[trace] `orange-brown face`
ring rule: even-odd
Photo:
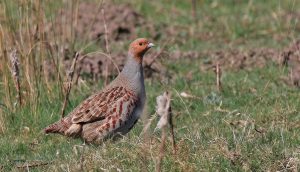
[[[149,42],[147,39],[143,38],[139,38],[137,39],[130,44],[129,49],[130,53],[132,53],[135,58],[140,61],[142,61],[143,56],[147,51],[149,49],[154,46],[154,44]]]

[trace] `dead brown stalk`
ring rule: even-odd
[[[50,54],[50,59],[54,66],[55,71],[57,75],[57,85],[58,85],[60,89],[60,93],[63,94],[64,90],[63,89],[63,83],[61,74],[59,68],[59,64],[58,60],[56,60],[54,56],[60,56],[57,54],[55,54],[55,51],[58,51],[54,49],[50,44],[51,43],[45,42],[46,49],[47,49]],[[44,76],[46,76],[45,79],[46,85],[48,82],[47,75]]]
[[[84,158],[85,150],[85,144],[83,144],[82,149],[82,151],[80,157],[80,170],[83,171],[84,171],[84,164],[85,156]]]
[[[197,21],[197,1],[196,0],[192,0],[192,15],[195,21]]]
[[[108,32],[106,23],[105,12],[103,7],[101,10],[101,12],[103,17],[103,21],[105,32],[105,44],[106,52],[109,56],[111,60],[111,56],[109,47],[108,36]],[[110,63],[106,63],[104,77],[105,77],[104,80],[105,78],[104,82],[104,86],[106,86],[108,83],[108,70]]]
[[[162,171],[161,168],[162,161],[164,157],[165,152],[166,136],[166,127],[164,127],[162,128],[161,141],[160,148],[158,157],[156,165],[156,172],[160,172]]]
[[[220,66],[221,65],[217,62],[215,66],[214,71],[216,75],[216,84],[218,91],[222,91],[222,87],[221,78],[222,72]]]
[[[76,68],[77,61],[79,57],[79,53],[78,52],[76,53],[69,71],[68,76],[67,86],[65,94],[65,96],[62,109],[61,114],[61,118],[63,118],[65,114],[65,110],[67,103],[69,99],[69,95],[71,90],[74,76],[74,71]]]
[[[30,162],[26,162],[23,164],[15,166],[18,168],[26,168],[29,172],[29,168],[37,167],[41,166],[45,166],[46,165],[51,164],[51,162],[47,162],[37,161],[31,161],[33,162],[28,163]]]
[[[176,145],[174,132],[174,128],[172,119],[171,100],[171,95],[170,93],[166,91],[161,95],[157,97],[157,103],[156,112],[160,117],[160,119],[158,123],[156,128],[160,129],[162,130],[161,139],[160,149],[159,154],[157,160],[156,167],[156,171],[159,172],[161,171],[162,160],[163,160],[165,152],[166,138],[167,134],[166,131],[167,125],[170,125],[171,134],[172,140],[173,152],[175,155],[176,151]]]
[[[176,149],[177,151],[176,144],[174,130],[173,120],[172,109],[170,105],[169,110],[169,112],[168,112],[170,116],[169,119],[170,130],[171,134],[171,138],[173,150],[173,154],[176,154]]]
[[[19,58],[18,58],[16,49],[14,49],[10,54],[11,67],[11,71],[14,82],[16,88],[17,94],[17,99],[20,106],[22,103],[21,93],[20,80],[20,75],[19,62]]]

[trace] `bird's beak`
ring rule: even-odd
[[[155,45],[153,43],[149,43],[147,47],[148,48],[154,47]]]

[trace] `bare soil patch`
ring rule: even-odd
[[[138,29],[146,30],[150,35],[155,37],[154,26],[149,22],[140,14],[134,10],[135,9],[128,4],[119,4],[107,3],[99,4],[91,2],[83,2],[78,5],[78,8],[72,9],[64,8],[59,11],[57,17],[47,25],[46,31],[51,34],[52,33],[61,36],[67,41],[75,38],[90,41],[97,40],[104,44],[104,37],[107,30],[107,36],[109,41],[113,42],[122,41],[126,41],[134,39],[137,37]],[[106,22],[106,31],[105,28],[105,24]]]
[[[215,51],[200,52],[194,51],[183,52],[181,51],[175,51],[170,54],[169,58],[176,60],[181,59],[194,59],[199,58],[203,59],[203,63],[200,66],[200,70],[204,71],[213,69],[218,62],[222,69],[223,70],[232,70],[236,71],[241,70],[250,70],[254,68],[261,68],[272,62],[279,65],[288,67],[289,71],[289,76],[283,78],[286,84],[295,86],[300,87],[300,40],[298,40],[293,42],[288,46],[280,50],[269,48],[263,48],[246,50],[230,49]]]
[[[64,8],[59,11],[57,17],[52,21],[48,23],[45,31],[49,39],[59,37],[64,47],[62,60],[67,70],[70,66],[75,53],[68,48],[68,43],[74,39],[87,42],[86,43],[95,41],[103,49],[105,49],[105,34],[107,34],[107,38],[111,47],[125,43],[138,37],[138,30],[142,30],[148,32],[151,38],[156,39],[159,35],[154,25],[137,12],[128,4],[116,4],[110,3],[100,4],[89,2],[83,2],[78,5],[75,11],[69,8]],[[77,66],[77,71],[83,76],[91,76],[95,81],[104,75],[110,77],[118,74],[117,66],[121,71],[127,56],[127,51],[120,53],[121,52],[111,50],[110,59],[104,54],[99,53],[94,55],[89,55],[82,59]],[[148,58],[145,61],[145,69],[146,77],[151,77],[156,73],[163,70],[164,67],[159,63],[152,60],[154,58]],[[55,66],[49,61],[45,61],[45,71],[49,77],[55,72]],[[156,58],[156,55],[150,57]],[[106,30],[105,28],[105,24],[106,22]]]
[[[165,31],[167,35],[173,35],[177,32],[172,32],[172,28],[165,27],[163,31],[156,28],[152,23],[148,21],[132,7],[128,4],[117,5],[112,3],[103,4],[103,6],[89,2],[79,3],[78,10],[75,14],[71,9],[61,9],[56,19],[47,25],[47,31],[48,35],[54,33],[61,36],[67,42],[74,38],[88,41],[98,41],[102,47],[105,47],[104,35],[105,35],[104,17],[106,21],[108,39],[111,44],[127,42],[136,38],[138,29],[146,30],[152,38],[157,39],[161,33]],[[223,70],[251,70],[252,68],[263,67],[271,62],[289,67],[290,74],[287,80],[288,84],[300,86],[300,41],[296,41],[282,50],[267,48],[260,48],[247,50],[231,49],[201,52],[197,51],[182,51],[164,52],[166,51],[156,52],[152,51],[145,58],[144,67],[145,65],[145,76],[150,77],[157,76],[162,77],[166,77],[167,73],[166,67],[161,63],[160,59],[174,60],[185,59],[203,59],[203,63],[199,66],[201,70],[211,70],[218,62]],[[118,74],[117,66],[121,71],[125,62],[127,56],[126,52],[119,53],[117,52],[112,52],[111,59],[102,54],[89,55],[79,62],[77,69],[81,76],[91,76],[96,80],[104,76],[114,76]],[[63,60],[66,68],[70,66],[73,56],[72,54],[65,52]],[[46,70],[50,73],[54,69],[48,61]],[[104,15],[101,10],[104,9]]]

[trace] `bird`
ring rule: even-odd
[[[45,128],[44,131],[46,134],[55,133],[70,137],[79,137],[88,143],[101,143],[108,138],[118,135],[124,135],[132,129],[142,114],[146,99],[145,85],[144,82],[143,66],[142,64],[144,55],[154,44],[150,42],[145,38],[138,38],[132,42],[129,46],[127,58],[123,69],[114,80],[100,91],[87,98],[65,117]]]

